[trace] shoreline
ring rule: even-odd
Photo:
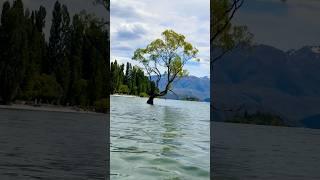
[[[0,109],[9,110],[17,110],[34,111],[51,112],[70,113],[90,114],[97,114],[95,115],[103,114],[105,113],[100,113],[92,111],[86,111],[80,108],[70,106],[70,107],[65,106],[49,105],[43,105],[37,106],[31,105],[17,104],[14,104],[10,105],[0,105]]]
[[[174,99],[161,97],[157,97],[154,99],[160,99],[169,100],[184,101],[192,102],[196,102],[211,103],[207,101],[198,100],[200,101],[187,100],[183,99]],[[148,99],[148,97],[143,97],[136,95],[119,94],[116,93],[117,94],[112,94],[109,96],[122,97],[135,97],[144,98]]]

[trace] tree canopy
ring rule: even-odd
[[[110,0],[95,0],[95,2],[101,4],[108,10],[110,9]]]
[[[147,92],[154,91],[159,91],[155,89],[154,82],[149,80],[147,76],[145,76],[144,72],[140,67],[136,66],[132,66],[132,64],[127,62],[126,66],[123,64],[118,64],[118,63],[117,59],[115,61],[111,63],[110,78],[111,78],[110,85],[110,93],[113,94],[117,93],[122,94],[134,95],[143,97],[148,96]]]
[[[161,89],[159,93],[155,92],[149,92],[150,97],[148,101],[149,104],[153,104],[153,98],[166,95],[168,92],[172,90],[172,83],[176,78],[188,75],[187,71],[184,67],[187,62],[194,60],[199,62],[199,59],[197,59],[198,49],[194,47],[191,43],[187,42],[185,36],[181,34],[179,34],[172,30],[165,30],[162,34],[162,38],[154,40],[144,48],[138,48],[134,53],[132,59],[137,61],[141,63],[144,67],[146,73],[147,73],[151,82],[152,77],[156,77],[155,80],[155,86],[159,89],[159,83],[162,78],[165,78],[166,82],[166,85],[164,89]]]
[[[109,31],[102,20],[91,14],[88,14],[84,11],[71,17],[66,6],[57,1],[54,5],[52,16],[52,21],[50,29],[49,40],[45,41],[45,36],[43,30],[46,24],[45,19],[47,13],[45,8],[41,6],[36,10],[30,13],[28,9],[24,9],[23,4],[21,0],[15,0],[12,5],[8,1],[4,2],[1,14],[0,37],[0,102],[7,104],[19,100],[66,105],[73,105],[89,107],[94,106],[96,102],[109,97],[109,45]]]
[[[237,11],[241,8],[244,3],[244,0],[211,0],[211,36],[210,41],[212,50],[211,57],[211,63],[213,64],[229,51],[235,48],[239,45],[244,44],[250,44],[251,40],[253,36],[248,30],[247,26],[242,26],[232,25],[232,21]]]

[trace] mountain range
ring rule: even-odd
[[[196,99],[200,101],[210,101],[210,79],[207,77],[186,76],[185,76],[180,78],[179,78],[174,81],[172,87],[173,87],[172,91],[174,92],[169,92],[165,97],[165,98],[172,99],[182,99],[191,98]],[[159,84],[159,89],[162,90],[164,89],[166,85],[166,81],[164,76],[163,76]],[[155,78],[157,77],[152,77],[153,80],[157,79]]]
[[[320,117],[320,47],[314,46],[306,46],[296,50],[285,51],[266,45],[256,45],[249,48],[239,48],[235,49],[226,55],[215,64],[212,73],[214,96],[216,107],[225,107],[232,108],[243,107],[249,111],[266,111],[274,113],[281,116],[289,125],[296,126],[306,126],[309,124],[318,124],[313,121],[320,122],[320,118],[316,119],[315,117]],[[222,121],[233,113],[225,112],[216,112],[214,116],[215,120]]]

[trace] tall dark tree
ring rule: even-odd
[[[9,1],[4,3],[1,14],[0,37],[0,101],[7,104],[15,100],[20,100],[33,101],[36,103],[42,103],[67,104],[83,106],[91,108],[96,107],[98,111],[105,111],[105,107],[109,93],[110,88],[109,83],[109,37],[107,28],[104,21],[91,14],[88,14],[84,11],[79,14],[74,15],[71,22],[67,7],[56,2],[52,13],[53,17],[50,32],[49,43],[46,42],[44,32],[46,12],[45,8],[41,6],[38,10],[34,11],[24,10],[23,5],[21,0],[15,0],[11,8]]]
[[[62,9],[61,14],[62,18],[61,31],[61,44],[62,60],[58,65],[55,75],[58,83],[60,84],[63,89],[63,96],[62,103],[65,104],[68,97],[67,97],[69,89],[70,77],[70,59],[71,53],[70,55],[71,37],[70,17],[67,6],[63,5],[62,4]]]
[[[39,50],[38,50],[40,54],[41,58],[40,71],[42,73],[44,73],[46,68],[45,69],[45,65],[47,58],[47,44],[45,39],[45,35],[43,31],[44,27],[45,29],[46,20],[45,22],[46,14],[47,14],[46,9],[42,6],[40,6],[39,10],[35,12],[35,24],[37,29],[39,33],[40,39],[39,46]]]
[[[8,60],[8,54],[6,51],[8,47],[7,43],[9,39],[9,15],[10,9],[11,7],[9,2],[7,1],[3,3],[1,17],[0,36],[0,100],[4,101],[1,103],[10,103],[8,102],[4,102],[8,100],[3,100],[3,96],[6,96],[7,92],[6,87],[2,84],[5,80],[6,73],[5,69],[7,68]]]
[[[137,66],[133,66],[129,63],[126,64],[126,68],[123,64],[118,64],[117,60],[115,60],[115,61],[111,63],[111,73],[110,71],[111,77],[110,75],[111,80],[110,84],[111,88],[111,94],[119,93],[122,94],[127,94],[146,97],[146,95],[147,97],[149,92],[157,92],[159,91],[155,86],[154,82],[149,80],[149,78],[145,75],[143,70]],[[123,70],[126,69],[125,71]]]
[[[27,45],[27,33],[25,32],[26,18],[25,19],[23,4],[21,0],[15,0],[11,9],[7,2],[4,5],[4,10],[1,17],[2,23],[1,27],[2,31],[1,43],[6,43],[1,45],[2,50],[0,64],[0,82],[1,86],[0,89],[0,93],[3,103],[8,104],[15,98],[19,89],[19,86],[23,79],[25,70],[25,65],[28,58]]]
[[[49,52],[49,64],[48,62],[49,67],[48,74],[54,74],[58,83],[60,84],[64,91],[62,102],[65,103],[66,96],[67,96],[66,92],[68,91],[70,74],[69,73],[69,69],[68,48],[70,41],[70,18],[68,10],[66,6],[59,3],[59,1],[56,1],[52,15],[53,15],[52,24],[50,31],[49,46],[48,50]]]
[[[88,68],[87,75],[89,82],[89,99],[94,100],[102,98],[107,96],[107,76],[107,67],[108,62],[107,55],[107,48],[108,48],[106,40],[106,34],[101,28],[101,22],[99,21],[91,20],[91,21],[86,32],[85,41],[86,49],[84,49],[85,53],[87,57],[85,65],[86,64]],[[88,77],[88,72],[90,73]]]
[[[46,13],[46,9],[42,6],[40,6],[39,10],[35,12],[35,23],[36,27],[39,32],[43,32],[43,28],[45,27],[45,21]]]
[[[56,1],[52,15],[53,16],[52,23],[50,31],[49,43],[48,50],[48,55],[49,57],[47,67],[48,67],[47,72],[49,74],[53,74],[56,70],[57,66],[63,57],[62,46],[62,41],[61,43],[62,37],[62,27],[61,4],[57,1]]]
[[[130,74],[131,64],[128,62],[127,61],[126,68],[124,81],[126,85],[127,84],[129,83],[130,76],[129,72]]]
[[[1,18],[1,22],[2,26],[7,26],[8,24],[9,18],[8,18],[10,7],[11,9],[9,1],[5,1],[7,2],[4,2],[2,9]]]
[[[28,34],[28,48],[27,50],[29,54],[29,58],[27,62],[26,63],[26,71],[24,77],[24,79],[21,85],[21,89],[20,96],[24,96],[22,97],[29,100],[32,100],[33,98],[29,96],[30,92],[32,88],[33,82],[42,72],[43,62],[46,58],[46,44],[43,29],[45,25],[46,9],[42,6],[40,6],[39,10],[34,11],[31,13],[31,17],[27,18],[26,28],[25,28]]]
[[[70,75],[68,97],[71,104],[76,104],[80,102],[76,99],[80,99],[80,96],[85,96],[85,94],[79,89],[77,88],[81,87],[85,89],[88,87],[79,86],[82,84],[84,85],[86,80],[82,79],[82,55],[84,39],[84,33],[85,27],[83,22],[78,14],[76,14],[73,18],[72,27],[71,25],[70,44],[69,49]]]

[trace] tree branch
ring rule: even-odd
[[[228,18],[225,23],[222,27],[223,28],[218,29],[217,32],[213,33],[213,35],[210,39],[211,43],[212,42],[227,28],[234,16],[237,10],[243,5],[244,1],[245,0],[233,0],[233,3],[229,9],[225,12],[224,16],[226,16],[232,11],[231,15]],[[224,19],[225,18],[221,18],[218,22]]]
[[[213,63],[213,64],[222,57],[226,54],[232,50],[231,48],[229,48],[224,50],[223,51],[223,52],[219,54],[219,55],[212,58],[211,63]],[[233,49],[238,47],[239,47],[240,44],[238,42],[237,44]]]
[[[171,92],[179,99],[179,96],[172,90],[168,90]]]

